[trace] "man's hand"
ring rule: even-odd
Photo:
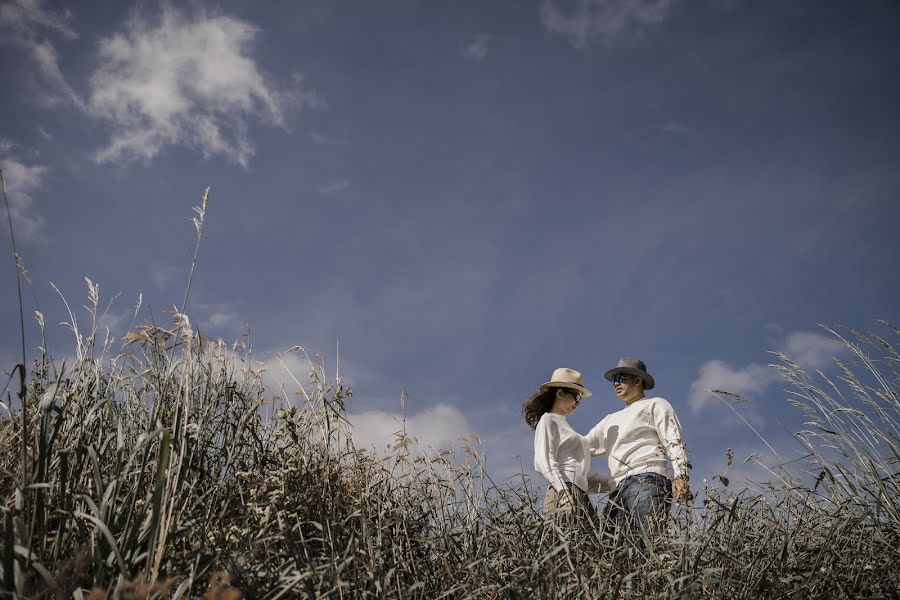
[[[673,480],[673,496],[675,500],[682,503],[686,503],[693,500],[693,493],[692,495],[689,485],[687,476],[680,475]]]

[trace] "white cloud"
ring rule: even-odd
[[[236,313],[227,309],[213,310],[208,317],[200,323],[202,327],[215,330],[227,330],[231,331],[238,330],[244,327],[244,322],[240,320]]]
[[[316,104],[316,95],[276,90],[264,77],[250,53],[250,47],[259,29],[244,21],[223,15],[206,15],[190,18],[170,6],[164,6],[157,20],[136,16],[128,23],[127,31],[99,41],[99,67],[90,79],[89,113],[111,123],[114,129],[110,142],[94,156],[98,162],[126,160],[151,160],[167,146],[181,145],[200,150],[204,156],[222,155],[246,167],[255,150],[247,132],[249,118],[258,119],[276,126],[284,126],[284,107],[294,102]]]
[[[460,54],[464,57],[478,61],[482,61],[487,57],[489,50],[488,43],[493,36],[486,34],[478,34],[473,36],[465,43],[460,45]]]
[[[696,413],[712,404],[719,402],[710,390],[722,390],[746,396],[758,394],[770,385],[780,380],[781,376],[777,370],[764,364],[753,363],[743,366],[732,366],[721,360],[714,360],[704,363],[700,368],[697,377],[690,386],[688,399],[691,409]],[[842,343],[835,338],[813,332],[792,332],[783,337],[783,341],[774,344],[777,348],[804,369],[811,370],[822,370],[832,363],[832,358],[842,353],[845,349]],[[773,330],[771,323],[767,328]]]
[[[674,0],[575,0],[573,9],[565,13],[557,8],[557,3],[553,0],[544,0],[541,7],[541,18],[546,29],[551,32],[561,34],[568,38],[574,47],[586,47],[593,38],[609,40],[621,34],[664,21],[670,11]]]
[[[832,363],[832,359],[840,354],[847,348],[836,338],[812,332],[796,332],[787,336],[781,351],[804,369],[819,370],[828,366]]]
[[[44,221],[43,217],[36,214],[32,208],[33,201],[32,194],[41,187],[45,178],[47,171],[46,167],[39,165],[27,165],[14,158],[0,159],[0,167],[2,171],[10,206],[10,211],[13,221],[15,235],[22,240],[32,240],[37,239],[41,227]]]
[[[301,351],[289,351],[291,352],[276,353],[272,357],[261,362],[263,369],[262,379],[271,396],[274,392],[283,393],[291,403],[294,398],[305,396],[301,389],[307,385],[313,364]],[[302,399],[300,401],[295,404],[302,405]]]
[[[472,427],[461,411],[453,406],[441,403],[418,414],[407,416],[405,424],[406,435],[415,438],[421,446],[444,447],[455,442],[459,437],[472,434]],[[348,414],[347,419],[351,422],[353,441],[357,448],[375,448],[380,451],[397,440],[396,435],[404,426],[401,414],[381,411],[364,411],[366,412]]]
[[[11,188],[16,187],[21,193],[29,193],[34,191],[42,185],[46,171],[46,167],[38,165],[29,166],[13,158],[3,159],[4,171],[8,192],[14,192]]]
[[[757,394],[770,384],[778,380],[780,376],[777,371],[765,365],[759,364],[750,364],[743,367],[733,367],[720,360],[713,360],[705,363],[701,366],[697,377],[690,387],[688,398],[689,405],[695,414],[710,405],[719,402],[712,390],[722,390],[745,396]]]
[[[70,102],[79,107],[83,107],[83,102],[67,82],[59,67],[58,53],[53,43],[46,37],[47,33],[69,40],[79,37],[70,25],[71,15],[68,11],[60,13],[44,9],[42,0],[14,0],[0,6],[0,39],[25,49],[37,67],[37,73],[43,80],[42,99],[51,104],[62,100]]]
[[[343,191],[349,188],[351,185],[350,181],[346,179],[342,179],[319,187],[318,192],[325,195],[335,194]]]

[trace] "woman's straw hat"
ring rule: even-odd
[[[583,376],[580,372],[567,368],[558,368],[553,373],[550,380],[540,386],[540,390],[544,391],[550,388],[566,388],[573,389],[579,392],[582,397],[588,397],[593,394],[584,387]]]

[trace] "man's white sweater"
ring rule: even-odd
[[[667,476],[666,454],[671,459],[675,476],[686,475],[690,468],[687,457],[682,428],[672,407],[663,397],[651,397],[638,400],[622,409],[603,418],[586,436],[592,456],[607,455],[610,473],[617,484],[630,475],[649,472]]]

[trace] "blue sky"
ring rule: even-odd
[[[766,351],[784,349],[809,367],[827,369],[836,347],[817,324],[871,329],[877,318],[897,322],[900,161],[900,10],[894,2],[615,0],[472,2],[311,2],[71,3],[17,0],[0,4],[1,163],[12,201],[18,247],[34,279],[34,294],[50,325],[49,345],[59,356],[73,352],[54,282],[74,306],[86,302],[85,276],[100,284],[105,297],[122,292],[109,317],[114,335],[123,336],[139,293],[154,315],[181,303],[194,241],[190,217],[207,184],[213,188],[188,313],[205,335],[233,340],[247,333],[260,361],[297,344],[334,364],[338,339],[343,373],[356,392],[350,409],[367,444],[392,431],[404,389],[411,432],[436,445],[469,433],[481,436],[497,473],[506,474],[521,460],[530,472],[531,434],[517,412],[524,398],[561,365],[580,369],[595,393],[569,420],[582,432],[620,405],[602,375],[622,355],[640,355],[681,417],[700,478],[716,473],[729,446],[741,457],[763,445],[706,388],[729,388],[753,399],[746,413],[767,437],[781,441],[796,423]],[[14,270],[8,259],[0,264],[0,358],[12,365],[19,345]],[[32,324],[27,345],[39,345]]]

